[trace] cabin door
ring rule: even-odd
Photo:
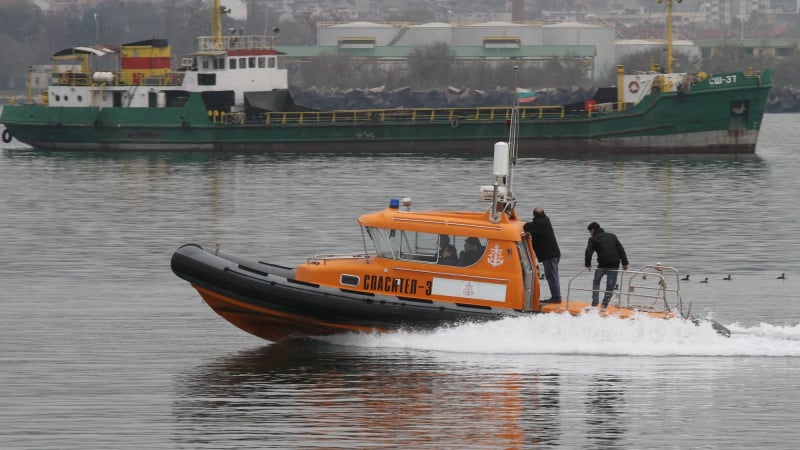
[[[533,308],[534,276],[535,257],[532,253],[531,235],[525,234],[522,239],[518,244],[518,248],[520,256],[520,266],[521,266],[524,284],[524,311],[531,311]]]

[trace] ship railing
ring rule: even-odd
[[[114,76],[111,85],[132,86],[136,85],[151,86],[180,86],[183,82],[186,73],[178,72],[170,72],[163,75],[154,75],[144,76],[144,74],[131,74],[132,82],[124,82],[121,72],[112,72]],[[92,80],[91,73],[68,71],[66,72],[53,72],[51,76],[53,85],[64,86],[90,86],[94,84],[101,84]]]
[[[52,84],[62,86],[88,86],[92,83],[90,74],[82,72],[70,71],[64,72],[54,72],[51,74]]]
[[[631,309],[643,312],[662,312],[666,314],[677,313],[683,314],[684,307],[680,292],[680,276],[677,268],[657,264],[644,266],[633,270],[618,270],[618,279],[612,294],[612,300],[609,304],[618,307]],[[595,291],[591,287],[595,272],[584,268],[570,278],[567,291],[567,301],[577,301],[572,292],[585,293],[590,298]],[[601,302],[605,293],[606,281],[604,277],[597,292],[598,297]],[[576,286],[578,280],[591,288],[585,288]]]
[[[219,41],[213,36],[204,36],[198,37],[198,43],[197,47],[199,51],[216,51],[239,50],[267,50],[274,49],[275,36],[261,35],[226,35],[221,37]]]
[[[481,107],[477,108],[423,108],[401,109],[370,109],[346,110],[290,112],[267,112],[259,117],[258,122],[269,124],[282,124],[359,123],[408,122],[424,122],[447,123],[454,128],[458,127],[462,121],[507,121],[511,119],[511,109],[507,107]],[[520,120],[550,119],[554,118],[559,119],[566,117],[564,106],[536,106],[520,108]]]
[[[351,259],[367,259],[376,255],[362,252],[355,252],[351,253],[329,254],[321,254],[306,258],[308,264],[323,265],[328,261],[334,260]]]

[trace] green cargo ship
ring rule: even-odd
[[[198,38],[198,51],[182,58],[179,70],[171,70],[169,43],[157,39],[127,44],[117,48],[94,46],[69,48],[52,55],[55,69],[42,102],[4,106],[0,120],[6,127],[2,137],[7,142],[13,138],[38,149],[120,151],[179,151],[337,153],[384,153],[459,154],[482,153],[496,142],[507,139],[513,106],[474,108],[364,109],[360,110],[313,111],[294,104],[288,90],[287,71],[272,36],[222,36],[216,14],[213,35]],[[562,154],[754,153],[772,80],[770,71],[710,74],[658,73],[625,74],[618,68],[617,87],[599,90],[595,98],[578,104],[555,106],[517,106],[520,116],[518,136],[519,155]],[[98,62],[113,55],[117,62],[100,71]]]

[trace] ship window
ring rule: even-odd
[[[254,57],[249,57],[248,60],[248,67],[251,68],[255,68],[256,66],[256,58]]]
[[[224,69],[225,67],[225,58],[223,57],[217,57],[213,59],[214,63],[213,68],[216,69]]]
[[[201,73],[199,74],[198,75],[198,85],[207,86],[212,86],[216,85],[216,74],[212,73],[208,74]]]
[[[270,57],[269,59],[268,57],[268,68],[275,68],[276,66],[276,61],[274,57]]]
[[[80,102],[82,102],[82,96],[80,95],[77,96],[77,101]],[[104,99],[105,101],[105,98]]]
[[[469,266],[480,260],[486,248],[486,240],[465,236],[452,236],[399,230],[364,227],[367,233],[375,245],[378,256],[391,259],[410,260],[425,262],[455,265]],[[454,259],[445,260],[439,249],[449,245],[455,255],[461,255],[457,263]]]
[[[239,68],[246,68],[247,66],[247,58],[241,57],[243,58],[239,58]]]
[[[344,285],[355,286],[359,286],[360,282],[360,277],[353,275],[342,274],[341,276],[340,274],[340,284]]]
[[[205,59],[203,59],[201,65],[203,69],[209,69],[209,61]]]
[[[229,61],[229,69],[236,69],[236,65],[237,61],[236,58],[230,58]]]
[[[266,66],[266,58],[264,57],[259,57],[258,60],[258,68],[265,68]]]

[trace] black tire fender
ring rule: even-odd
[[[2,133],[2,141],[5,143],[10,143],[13,138],[12,134],[11,133],[8,129],[4,129]]]

